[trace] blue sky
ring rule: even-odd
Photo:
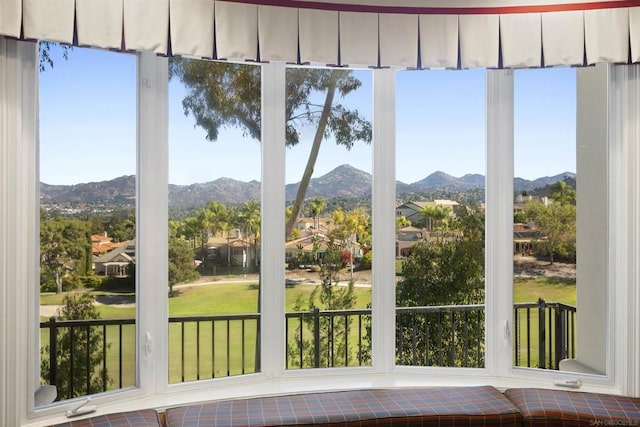
[[[64,61],[57,50],[53,50],[54,68],[46,70],[40,77],[40,180],[50,184],[68,184],[104,180],[135,173],[135,137],[136,131],[135,86],[136,64],[133,55],[74,48]],[[414,183],[438,169],[458,177],[468,173],[485,173],[485,108],[484,103],[485,73],[483,69],[456,71],[402,71],[397,73],[397,180]],[[575,170],[575,69],[515,70],[515,170],[517,176],[531,179]],[[194,118],[184,115],[181,102],[185,92],[180,82],[173,80],[169,88],[170,183],[181,184],[210,181],[220,177],[229,177],[245,181],[260,180],[260,142],[243,137],[238,129],[223,131],[216,142],[206,141],[204,130],[194,127]],[[349,152],[329,139],[323,143],[313,176],[320,176],[344,163],[371,172],[371,147],[360,142]],[[287,150],[287,182],[299,182],[308,154],[314,129],[304,129],[300,145]],[[362,88],[340,101],[350,108],[356,108],[366,117],[371,118],[371,71],[355,71],[362,84]]]

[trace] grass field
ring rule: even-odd
[[[169,379],[172,383],[254,372],[256,368],[256,321],[246,321],[244,327],[240,321],[234,320],[226,322],[218,322],[213,327],[211,322],[176,324],[169,324]],[[169,316],[257,313],[258,290],[256,282],[244,282],[188,287],[178,289],[177,295],[169,299]],[[110,377],[116,380],[109,388],[127,387],[135,384],[135,327],[125,325],[122,330],[122,339],[116,326],[107,328],[107,340],[110,344],[107,354],[107,367]],[[575,305],[575,284],[540,278],[514,281],[514,302],[534,302],[541,298],[551,301]],[[286,288],[286,311],[291,312],[299,296],[305,304],[316,285],[297,284]],[[102,318],[135,318],[135,307],[100,304],[96,306]],[[93,292],[100,302],[115,298],[120,302],[135,302],[135,295],[104,292]],[[365,308],[371,300],[371,288],[356,287],[354,291],[357,297],[356,308]],[[41,295],[41,305],[58,305],[62,303],[63,295]],[[531,335],[537,336],[537,310],[531,310]],[[532,366],[537,366],[537,340],[531,340]],[[48,344],[49,339],[47,331],[42,330],[42,345]],[[525,350],[521,341],[521,357],[526,362]],[[123,366],[119,366],[120,350],[122,354]],[[356,333],[352,328],[352,335]]]

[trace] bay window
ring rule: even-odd
[[[491,383],[505,388],[514,383],[553,387],[555,382],[579,377],[585,389],[634,393],[638,389],[624,380],[639,353],[632,338],[639,325],[627,325],[625,316],[637,306],[637,234],[638,102],[637,65],[617,67],[604,65],[576,70],[577,116],[576,124],[578,151],[582,149],[581,140],[594,142],[600,151],[587,154],[583,164],[578,153],[578,212],[581,194],[600,193],[597,205],[606,204],[590,224],[599,224],[599,238],[587,241],[600,246],[598,300],[589,310],[604,325],[601,375],[514,367],[513,269],[514,73],[510,70],[469,71],[486,74],[485,121],[478,120],[478,153],[486,151],[486,163],[473,159],[486,177],[485,195],[484,280],[484,320],[478,369],[452,369],[443,364],[415,363],[398,358],[396,290],[396,180],[402,177],[401,107],[402,79],[394,69],[370,70],[372,99],[371,292],[371,362],[355,369],[288,369],[285,293],[285,252],[286,112],[287,67],[280,61],[259,65],[261,77],[261,133],[260,202],[259,297],[252,293],[253,315],[258,315],[259,331],[246,342],[256,346],[245,366],[259,367],[236,377],[217,378],[215,367],[212,373],[204,355],[199,361],[174,355],[175,345],[207,334],[205,347],[216,345],[217,328],[208,326],[184,332],[172,330],[168,252],[170,248],[169,213],[170,163],[180,155],[180,138],[168,116],[179,100],[170,98],[169,60],[144,52],[137,55],[136,287],[136,378],[127,389],[100,393],[92,397],[99,409],[167,406],[197,400],[326,389],[400,386],[422,384],[466,384]],[[1,97],[11,99],[12,108],[0,107],[4,133],[0,135],[2,174],[0,194],[3,198],[2,222],[3,281],[24,284],[20,287],[3,287],[3,323],[16,325],[17,336],[3,327],[3,347],[11,349],[0,356],[4,365],[18,367],[6,380],[17,388],[15,425],[42,425],[63,420],[63,415],[76,401],[34,407],[34,395],[39,385],[39,322],[37,308],[37,195],[36,76],[35,45],[2,39],[0,43]],[[432,216],[432,223],[424,225],[446,242],[453,238],[441,217]],[[591,169],[591,161],[599,160],[597,180],[580,182],[582,164]],[[196,371],[172,372],[177,356]],[[432,146],[423,156],[446,153],[455,147]],[[12,125],[16,109],[25,125],[17,127]],[[198,376],[197,367],[206,366],[207,374]],[[20,90],[6,89],[18,81]],[[26,313],[16,311],[17,307],[29,307]],[[236,335],[237,331],[225,330],[222,334]],[[582,228],[578,214],[578,235]]]

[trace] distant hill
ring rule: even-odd
[[[135,204],[135,176],[123,176],[112,180],[71,185],[49,185],[41,182],[41,201],[45,204]],[[203,206],[210,201],[215,200],[230,204],[237,204],[254,199],[260,199],[260,182],[256,181],[245,182],[227,178],[220,178],[211,182],[186,185],[169,185],[169,206],[188,209]],[[325,199],[363,197],[370,196],[372,189],[372,177],[369,173],[345,164],[324,175],[311,180],[306,195],[306,199],[321,197]],[[485,176],[477,174],[468,174],[458,178],[447,174],[441,171],[437,171],[412,184],[396,182],[396,190],[398,195],[428,191],[444,191],[452,193],[484,188]],[[565,180],[570,184],[575,185],[575,173],[566,172],[552,177],[543,177],[532,181],[519,178],[514,178],[514,189],[516,193],[544,188],[560,180]],[[285,191],[287,200],[294,200],[299,184],[287,184]]]
[[[338,167],[326,174],[320,177],[311,179],[306,194],[306,199],[311,199],[317,197],[329,198],[338,197],[359,197],[371,194],[372,188],[372,178],[371,174],[353,167],[353,166],[345,164]],[[286,185],[285,194],[286,200],[294,200],[296,196],[300,182]]]
[[[123,176],[108,181],[94,182],[71,185],[49,185],[45,183],[40,183],[40,195],[41,203],[50,204],[81,203],[87,203],[87,204],[108,202],[118,204],[135,204],[136,187],[135,176]]]

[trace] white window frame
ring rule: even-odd
[[[166,266],[157,260],[167,258],[167,208],[167,80],[166,59],[143,53],[138,57],[138,246],[139,250],[138,287],[138,388],[101,394],[93,398],[101,413],[148,407],[159,408],[203,400],[330,389],[422,385],[458,385],[491,384],[499,387],[552,386],[554,380],[575,377],[571,374],[512,368],[511,344],[506,326],[512,319],[511,188],[513,173],[513,75],[507,70],[487,70],[487,194],[487,212],[487,352],[485,369],[396,367],[394,363],[394,287],[383,285],[394,280],[393,232],[395,225],[395,191],[395,70],[373,70],[373,115],[374,119],[373,192],[374,268],[373,367],[284,371],[284,290],[283,286],[284,232],[281,213],[284,208],[284,64],[278,63],[263,64],[263,227],[264,233],[262,277],[262,372],[239,377],[172,385],[167,384],[167,307]],[[0,93],[3,104],[8,99],[15,117],[0,108],[0,200],[5,207],[0,212],[0,284],[0,345],[6,350],[0,354],[2,422],[8,425],[45,425],[62,421],[71,401],[40,409],[33,408],[33,394],[38,383],[37,344],[37,188],[37,49],[34,44],[0,38]],[[609,274],[610,278],[608,376],[602,377],[581,376],[584,390],[640,395],[640,315],[640,260],[640,118],[639,65],[616,68],[610,65],[597,65],[606,68],[607,105],[610,146]],[[151,352],[146,352],[145,334],[151,333]]]

